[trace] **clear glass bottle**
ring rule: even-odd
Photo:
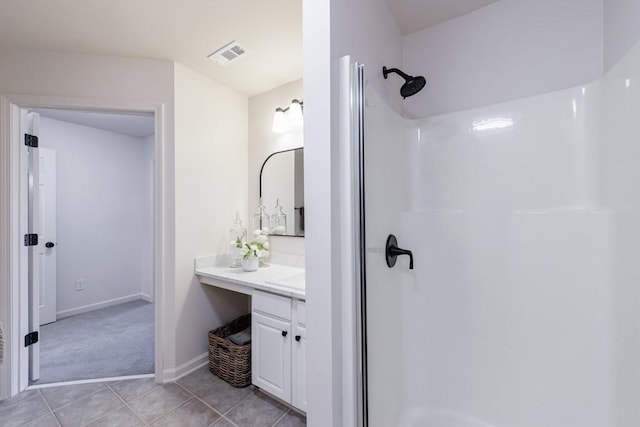
[[[282,235],[286,234],[287,230],[287,215],[283,211],[283,207],[279,203],[279,199],[276,199],[275,213],[271,217],[272,234],[278,235]]]
[[[262,198],[259,198],[258,213],[254,214],[253,219],[253,225],[252,223],[253,228],[252,232],[255,232],[257,230],[261,230],[263,234],[267,235],[271,232],[270,219],[269,215],[266,212],[266,207],[263,205]]]
[[[230,230],[230,234],[229,235],[230,239],[229,248],[230,259],[232,260],[232,267],[240,267],[242,258],[238,246],[247,241],[247,230],[242,225],[242,221],[239,216],[239,212],[236,212],[236,218],[233,226]]]

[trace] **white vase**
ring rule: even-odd
[[[243,258],[242,261],[242,270],[248,272],[252,271],[256,271],[258,268],[259,258],[254,256],[254,257],[247,258]]]

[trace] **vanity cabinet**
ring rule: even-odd
[[[297,408],[306,411],[305,357],[306,337],[306,315],[303,301],[256,290],[252,297],[252,381],[254,385],[280,399],[291,404]]]

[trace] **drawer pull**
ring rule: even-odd
[[[285,337],[288,335],[288,332],[283,330],[282,332],[282,336]]]
[[[298,343],[301,339],[301,336],[300,335],[296,335],[295,338],[295,339]]]

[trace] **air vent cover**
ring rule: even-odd
[[[226,65],[232,61],[236,60],[245,55],[247,52],[246,48],[245,48],[236,41],[232,41],[226,45],[209,55],[208,58],[213,60],[222,65]]]

